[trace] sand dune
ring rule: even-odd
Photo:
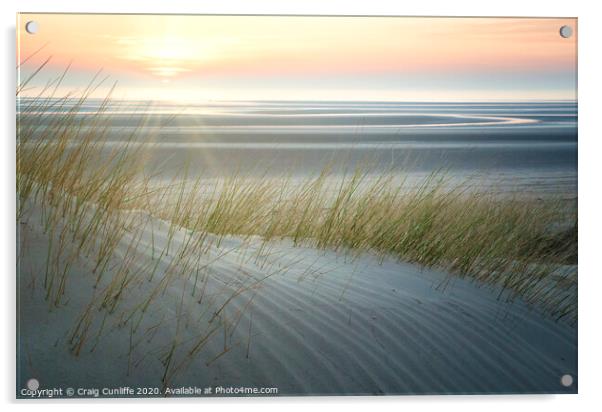
[[[577,375],[576,329],[561,322],[554,322],[519,300],[512,302],[499,298],[499,291],[410,264],[386,261],[382,262],[371,256],[352,257],[305,247],[295,247],[285,240],[264,245],[260,239],[208,238],[215,242],[200,259],[205,264],[201,273],[174,270],[170,264],[181,246],[190,240],[190,233],[178,228],[174,233],[168,254],[160,255],[169,241],[170,224],[140,213],[131,212],[132,230],[123,238],[96,289],[92,257],[78,259],[70,269],[63,305],[52,308],[44,298],[43,280],[48,236],[41,232],[40,210],[35,210],[21,225],[19,320],[19,385],[36,376],[42,387],[141,387],[218,386],[277,387],[280,395],[313,394],[362,394],[576,392],[577,384],[565,389],[559,382],[563,374]],[[76,357],[70,337],[81,313],[118,273],[116,268],[125,259],[132,259],[132,279],[112,313],[95,309],[87,337]],[[143,313],[139,307],[162,284],[161,290]],[[154,276],[149,279],[149,262],[158,266]],[[135,254],[131,254],[131,246],[137,235]]]

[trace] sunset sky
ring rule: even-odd
[[[403,100],[440,101],[471,100],[576,99],[577,19],[410,18],[201,16],[20,14],[17,19],[17,62],[22,61],[39,49],[43,48],[20,67],[20,78],[24,78],[51,55],[51,60],[25,93],[34,96],[47,81],[60,75],[71,61],[71,68],[58,94],[81,90],[99,69],[118,84],[115,96],[120,98],[200,101],[211,100]],[[25,31],[25,24],[32,19],[39,24],[39,32],[33,36]],[[571,25],[575,33],[568,40],[559,36],[561,25]],[[101,96],[107,92],[103,86],[94,95]]]

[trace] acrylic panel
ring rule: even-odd
[[[577,393],[577,18],[508,18],[46,14],[25,13],[17,15],[17,397],[26,398],[463,394]]]

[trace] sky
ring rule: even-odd
[[[21,82],[50,57],[48,63],[28,84],[23,94],[32,96],[54,92],[58,95],[82,92],[99,70],[105,82],[93,92],[93,97],[104,97],[113,83],[117,83],[113,96],[118,98],[184,101],[245,100],[341,100],[432,101],[557,100],[576,99],[577,19],[525,18],[473,18],[229,16],[48,14],[18,14],[17,19],[17,59]],[[60,88],[44,90],[44,85],[60,76],[69,67]],[[567,39],[560,36],[559,30],[564,24],[573,27],[573,36]],[[30,34],[24,30],[28,21],[38,22],[38,33]]]

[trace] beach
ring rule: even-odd
[[[569,103],[492,104],[289,102],[208,104],[196,107],[151,103],[47,102],[25,99],[21,102],[18,194],[19,295],[18,385],[23,388],[31,377],[38,379],[42,388],[107,388],[106,396],[135,396],[127,388],[146,388],[148,397],[191,395],[182,388],[210,388],[214,397],[218,388],[269,388],[268,395],[482,394],[491,393],[576,393],[577,381],[563,387],[561,376],[577,377],[576,143],[576,105]],[[75,396],[99,396],[94,390]]]
[[[16,398],[114,398],[577,394],[580,386],[578,359],[579,292],[577,18],[447,17],[17,13],[16,158],[16,226],[17,278]]]
[[[168,180],[180,171],[184,163],[189,162],[189,177],[202,174],[206,179],[237,174],[257,177],[290,175],[303,177],[317,173],[329,164],[338,175],[351,172],[357,167],[368,168],[374,175],[390,171],[419,182],[435,170],[443,170],[457,182],[478,176],[487,179],[487,189],[518,193],[560,193],[575,197],[577,184],[577,107],[575,102],[351,102],[305,101],[208,102],[195,104],[154,101],[113,101],[97,116],[104,100],[90,99],[83,102],[68,100],[58,105],[58,99],[47,101],[43,116],[29,107],[31,99],[23,99],[20,104],[22,125],[32,121],[37,127],[30,132],[34,137],[61,128],[52,121],[77,104],[78,112],[72,115],[75,120],[84,120],[80,127],[86,127],[86,116],[94,115],[102,126],[107,148],[119,147],[136,133],[144,137],[141,142],[131,142],[129,146],[141,145],[152,148],[145,163],[148,171],[162,170],[157,179]]]
[[[577,376],[576,329],[562,322],[556,322],[519,299],[509,299],[498,290],[417,265],[379,260],[369,255],[356,258],[305,247],[295,247],[286,241],[275,242],[262,255],[255,252],[264,245],[260,240],[229,237],[201,258],[203,263],[212,263],[199,280],[190,274],[175,280],[154,300],[151,308],[134,327],[120,323],[160,282],[173,257],[161,257],[156,278],[149,282],[147,273],[139,272],[115,311],[105,319],[101,313],[95,313],[84,345],[75,357],[79,340],[70,340],[73,329],[92,297],[106,286],[116,273],[107,272],[102,283],[96,287],[90,259],[82,259],[71,267],[64,305],[49,311],[39,273],[44,273],[46,237],[42,233],[35,213],[20,225],[27,259],[21,259],[19,288],[20,362],[20,386],[33,375],[45,386],[105,388],[120,386],[155,388],[177,388],[181,386],[278,388],[278,395],[394,394],[573,393],[576,386],[567,389],[560,384],[562,374]],[[136,218],[146,223],[134,261],[141,266],[164,248],[170,225],[141,214]],[[127,236],[119,244],[109,265],[118,267],[132,241]],[[176,252],[189,237],[185,230],[175,232],[172,247]],[[160,382],[167,368],[162,362],[175,344],[167,384]],[[203,349],[190,358],[190,351],[202,340]]]

